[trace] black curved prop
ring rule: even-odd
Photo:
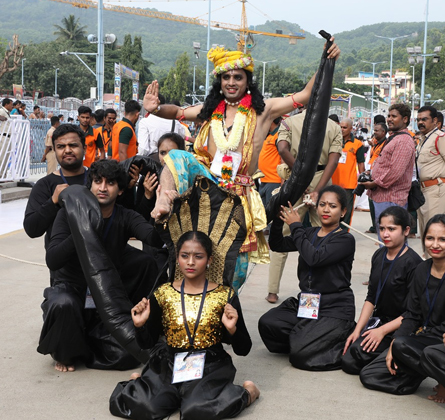
[[[64,190],[59,196],[59,204],[65,207],[68,221],[77,252],[87,283],[95,302],[99,314],[106,327],[113,337],[134,357],[142,363],[148,361],[148,351],[140,349],[135,339],[135,331],[130,312],[133,306],[128,297],[119,275],[108,255],[99,237],[103,227],[103,220],[97,199],[93,195],[85,186],[73,185]]]
[[[327,51],[333,43],[329,40],[332,36],[324,31],[320,31],[319,34],[327,40],[326,46],[323,52],[319,67],[313,87],[304,122],[302,132],[297,158],[292,168],[290,177],[283,185],[278,194],[274,195],[268,203],[266,209],[268,223],[275,218],[279,211],[281,205],[287,206],[288,202],[295,203],[303,194],[309,185],[315,174],[318,163],[321,153],[328,119],[333,76],[335,67],[335,59],[327,59]]]
[[[159,177],[159,174],[162,167],[160,163],[146,156],[135,155],[134,157],[125,160],[119,163],[125,170],[128,175],[130,167],[133,163],[140,168],[140,175],[146,176],[148,172],[153,173],[157,173]]]

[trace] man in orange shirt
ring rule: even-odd
[[[112,130],[116,122],[117,116],[116,112],[113,108],[109,108],[105,110],[104,119],[104,125],[102,128],[102,137],[105,151],[107,155],[111,160],[112,156]]]
[[[91,116],[92,112],[91,108],[84,106],[80,106],[78,109],[78,117],[80,128],[84,131],[85,135],[85,139],[86,149],[83,165],[89,168],[96,159],[97,153],[99,150],[99,159],[105,159],[105,153],[101,134],[99,129],[94,129],[90,124]]]
[[[346,191],[348,198],[347,212],[344,218],[344,222],[349,225],[351,224],[354,207],[355,197],[353,190],[358,186],[357,177],[357,166],[360,173],[364,172],[365,168],[364,163],[365,163],[364,148],[362,142],[357,139],[355,139],[352,133],[352,119],[345,119],[341,121],[340,126],[343,138],[343,145],[342,154],[338,162],[338,165],[332,177],[332,183],[343,187]]]
[[[264,207],[267,203],[269,201],[273,190],[281,186],[281,179],[277,172],[277,166],[282,162],[276,145],[276,141],[278,137],[278,131],[281,120],[281,117],[277,117],[271,124],[269,133],[263,144],[259,157],[258,166],[259,170],[265,175],[261,180],[259,191]]]
[[[137,139],[135,131],[135,125],[139,118],[141,106],[136,100],[130,100],[125,103],[125,107],[124,118],[114,125],[112,132],[112,158],[118,161],[123,161],[136,155],[138,150],[137,147]]]

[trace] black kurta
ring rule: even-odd
[[[398,365],[397,375],[392,376],[386,366],[386,350],[360,372],[360,379],[365,387],[399,395],[414,393],[428,373],[422,366],[421,362],[424,352],[431,346],[442,344],[442,337],[445,332],[445,286],[441,286],[442,280],[429,275],[428,289],[431,303],[437,290],[437,298],[427,323],[427,319],[430,308],[427,301],[426,293],[427,279],[431,270],[432,260],[428,260],[421,263],[415,270],[409,295],[407,307],[401,327],[394,334],[394,340],[392,350],[394,361]],[[415,335],[417,330],[426,325],[426,329]]]
[[[71,364],[79,359],[86,362],[87,367],[102,369],[129,369],[140,364],[122,348],[106,329],[95,310],[84,308],[87,286],[72,238],[66,215],[66,210],[62,208],[58,213],[54,222],[46,256],[48,267],[54,271],[54,286],[45,289],[44,294],[45,299],[42,305],[44,320],[38,350],[41,354],[51,354],[54,359],[65,364]],[[130,237],[135,237],[149,244],[156,238],[156,246],[162,244],[153,227],[139,214],[116,204],[115,217],[107,230],[110,219],[105,219],[104,232],[108,231],[104,244],[116,267],[121,273],[121,278],[131,302],[136,303],[149,294],[154,285],[158,271],[154,258],[126,244]]]
[[[321,293],[319,316],[317,320],[297,317],[298,307],[298,299],[291,297],[276,308],[272,309],[262,316],[259,321],[259,331],[262,339],[269,351],[290,354],[290,361],[294,367],[309,370],[331,370],[340,368],[342,351],[347,338],[354,327],[355,308],[353,291],[350,286],[352,265],[355,251],[355,238],[347,232],[339,229],[325,238],[317,237],[318,228],[304,229],[301,223],[290,224],[291,236],[282,237],[282,221],[273,220],[269,240],[271,250],[281,252],[299,251],[298,275],[300,290],[304,292]]]
[[[405,312],[407,305],[408,294],[414,270],[422,261],[419,255],[409,247],[408,250],[395,261],[393,265],[390,273],[384,285],[374,310],[373,316],[380,318],[382,325],[399,317]],[[361,345],[365,337],[361,336],[348,348],[346,353],[342,358],[342,368],[346,373],[358,375],[363,367],[367,365],[389,347],[393,334],[387,334],[375,350],[370,352],[364,351]],[[391,266],[392,262],[385,257],[386,249],[383,247],[376,251],[372,257],[368,291],[366,300],[375,306],[380,279],[382,286]]]

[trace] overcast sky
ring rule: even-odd
[[[361,26],[384,22],[412,22],[425,21],[425,15],[427,0],[372,0],[366,1],[338,0],[249,0],[246,6],[248,25],[262,24],[267,20],[285,20],[299,25],[305,30],[313,34],[322,29],[334,34],[340,32],[355,29]],[[160,11],[167,11],[179,15],[208,19],[208,0],[180,0],[146,1],[104,0],[105,3],[135,7],[146,7],[155,8]],[[212,15],[210,19],[226,23],[240,24],[241,18],[241,5],[238,0],[211,0]],[[429,21],[445,21],[445,0],[429,0]]]

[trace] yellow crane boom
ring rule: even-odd
[[[289,39],[289,43],[295,44],[298,39],[305,39],[305,33],[301,32],[292,34],[274,33],[251,30],[247,28],[247,20],[245,10],[245,4],[246,0],[240,0],[243,6],[242,15],[242,26],[214,21],[209,22],[211,27],[235,31],[240,33],[240,38],[238,42],[238,49],[245,50],[253,47],[248,45],[252,39],[251,34],[255,34]],[[115,12],[125,13],[160,19],[204,26],[208,26],[207,20],[175,15],[170,13],[154,11],[145,9],[107,4],[104,4],[104,10]],[[97,3],[90,0],[51,0],[56,2],[65,3],[80,8],[97,8]]]

